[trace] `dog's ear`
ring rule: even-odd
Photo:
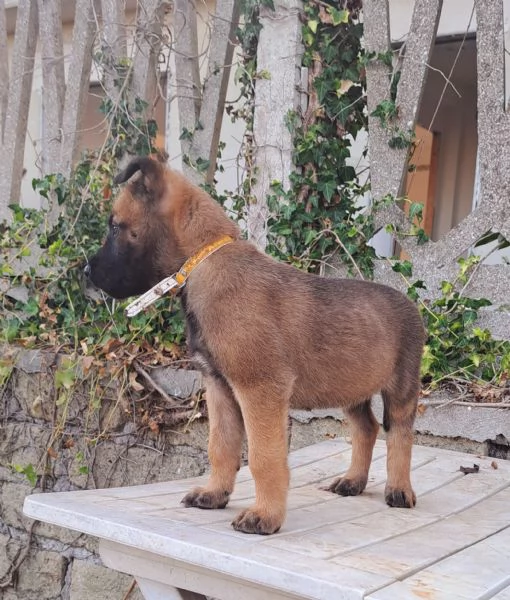
[[[133,159],[124,170],[119,173],[113,180],[116,185],[126,182],[139,171],[141,174],[133,184],[133,191],[138,195],[147,195],[151,197],[158,197],[164,192],[164,165],[160,162],[148,157],[139,157]]]

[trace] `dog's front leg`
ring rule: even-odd
[[[288,404],[283,395],[270,392],[267,386],[259,386],[258,389],[241,390],[235,389],[236,395],[240,403],[248,439],[248,458],[249,466],[255,482],[256,497],[255,504],[238,515],[232,523],[234,529],[247,533],[270,534],[277,532],[284,521],[289,483],[289,472],[287,456]]]
[[[244,432],[243,420],[239,406],[226,382],[218,378],[208,376],[205,381],[207,403],[209,422],[209,437],[208,452],[211,468],[210,478],[206,486],[194,489],[185,496],[182,501],[187,507],[197,507],[206,509],[223,508],[227,505],[230,495],[233,491],[236,475],[240,467],[242,444]]]

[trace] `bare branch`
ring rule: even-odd
[[[216,162],[225,102],[235,43],[234,39],[239,17],[239,3],[234,0],[225,0],[216,4],[216,12],[213,18],[214,23],[211,33],[211,42],[208,60],[208,72],[204,84],[202,101],[199,118],[200,126],[194,133],[190,153],[192,161],[200,157],[209,160],[209,166],[206,177],[207,182],[212,183],[216,169]]]
[[[162,387],[157,384],[153,379],[143,368],[137,361],[133,361],[133,366],[136,372],[143,377],[152,388],[160,394],[162,398],[172,406],[174,406],[178,404],[175,399],[169,396]]]

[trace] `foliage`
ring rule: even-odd
[[[17,342],[26,346],[45,345],[78,349],[85,353],[97,353],[112,339],[120,339],[133,348],[133,341],[137,340],[145,353],[151,344],[158,344],[159,348],[175,354],[184,337],[184,323],[176,302],[167,299],[161,300],[157,306],[131,320],[127,320],[122,313],[123,304],[109,301],[101,297],[95,299],[84,293],[85,283],[82,272],[86,259],[98,250],[104,236],[111,207],[111,193],[110,184],[119,158],[127,154],[146,154],[152,152],[156,129],[153,121],[145,121],[146,104],[138,99],[129,104],[127,96],[121,95],[115,104],[107,97],[101,106],[110,124],[109,135],[100,153],[85,153],[73,172],[71,179],[67,181],[60,175],[50,175],[33,181],[33,187],[45,198],[61,205],[61,215],[55,227],[49,228],[45,212],[28,210],[13,205],[14,219],[11,226],[2,226],[0,242],[3,253],[2,273],[11,277],[11,285],[25,290],[26,299],[14,298],[8,293],[2,294],[2,338],[8,342]],[[37,262],[21,273],[16,260],[22,257],[28,260],[36,248],[42,249]]]
[[[479,381],[489,383],[495,386],[504,386],[510,376],[510,341],[493,339],[489,330],[475,326],[479,313],[479,309],[491,305],[490,300],[471,298],[463,295],[468,283],[480,260],[476,255],[465,259],[459,259],[459,273],[453,282],[445,281],[441,282],[441,296],[432,300],[420,300],[420,291],[426,288],[422,280],[409,283],[412,276],[412,264],[408,261],[396,261],[392,266],[393,270],[401,274],[408,283],[408,296],[418,302],[428,335],[421,367],[423,380],[431,387],[435,387],[441,383],[456,381]]]
[[[291,189],[285,193],[279,181],[274,183],[268,202],[271,212],[269,223],[269,250],[278,257],[307,270],[320,271],[336,256],[352,270],[353,265],[365,275],[371,275],[374,250],[367,244],[374,232],[372,215],[360,202],[367,188],[359,182],[355,169],[349,163],[351,143],[359,131],[366,127],[364,70],[362,59],[364,51],[361,45],[363,27],[356,9],[349,10],[340,8],[337,2],[317,3],[310,1],[304,7],[302,32],[304,44],[303,65],[309,69],[309,105],[305,114],[289,113],[287,124],[294,137],[293,160],[297,170],[290,175]]]
[[[417,245],[421,245],[427,242],[429,238],[423,227],[423,213],[424,207],[422,203],[414,202],[411,201],[407,198],[403,198],[401,201],[403,208],[407,213],[410,221],[410,224],[405,232],[400,230],[398,227],[391,223],[385,226],[386,233],[394,234],[398,237],[415,237]],[[381,204],[387,204],[398,201],[390,195],[389,195],[381,201]]]

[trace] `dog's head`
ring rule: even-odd
[[[114,298],[122,298],[142,294],[163,279],[176,272],[187,258],[198,249],[221,235],[238,236],[237,227],[226,216],[221,208],[202,190],[188,182],[182,175],[168,169],[160,162],[147,157],[134,159],[114,180],[115,185],[125,183],[114,202],[109,222],[109,229],[105,242],[97,254],[91,258],[85,270],[92,283]]]

